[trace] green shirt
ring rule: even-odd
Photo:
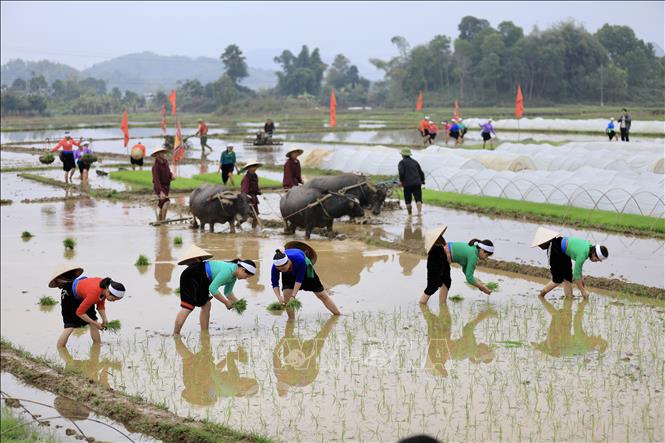
[[[562,243],[562,249],[564,241],[566,242],[566,247],[564,251],[565,254],[575,261],[575,266],[573,272],[573,280],[578,280],[582,278],[582,270],[584,262],[589,258],[589,250],[592,245],[589,241],[576,237],[565,237]]]
[[[453,262],[460,264],[465,275],[468,283],[474,285],[475,281],[474,274],[478,259],[479,249],[475,246],[469,246],[468,244],[461,242],[448,242],[449,248]]]
[[[226,165],[234,165],[236,162],[236,157],[235,152],[231,151],[231,152],[225,150],[225,151],[222,152],[220,159],[221,164]]]
[[[236,281],[235,273],[237,266],[235,263],[223,261],[211,260],[206,262],[206,271],[210,271],[209,277],[213,277],[208,291],[212,294],[217,294],[221,286],[224,286],[224,295],[226,296],[232,292]]]

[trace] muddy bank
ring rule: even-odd
[[[43,360],[17,350],[7,342],[3,341],[0,345],[0,366],[3,371],[9,372],[24,382],[44,390],[68,397],[101,414],[124,424],[130,431],[142,433],[169,442],[183,441],[192,442],[215,442],[224,441],[247,442],[262,442],[268,440],[259,436],[237,432],[221,425],[181,417],[140,400],[109,388],[104,388],[87,380],[79,374],[64,371]]]

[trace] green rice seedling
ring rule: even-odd
[[[267,310],[270,311],[283,311],[285,308],[286,307],[282,304],[278,302],[274,302],[267,306]]]
[[[34,236],[28,231],[23,231],[21,235],[21,238],[25,241],[29,240]]]
[[[52,153],[48,153],[39,157],[39,161],[43,164],[50,164],[54,162],[55,158],[54,154]]]
[[[69,238],[64,239],[63,242],[65,249],[73,250],[74,249],[76,245],[76,241],[74,239],[67,237]]]
[[[174,292],[174,293],[179,295],[180,293],[180,289],[179,287],[175,289]]]
[[[235,310],[239,314],[240,314],[244,313],[247,308],[247,302],[245,298],[242,298],[232,303],[231,308]]]
[[[106,330],[108,330],[114,333],[116,333],[120,330],[121,326],[121,322],[118,320],[112,320],[106,324]]]
[[[493,291],[497,291],[499,287],[499,284],[496,282],[488,282],[486,286],[487,286],[487,288]]]
[[[135,266],[146,266],[150,265],[150,263],[149,259],[145,255],[141,254],[138,258],[136,262],[135,261]]]
[[[458,294],[457,294],[450,297],[450,300],[454,302],[461,302],[465,298]]]
[[[302,305],[300,301],[295,298],[291,298],[286,304],[286,308],[288,309],[292,309],[297,310],[301,309]]]
[[[181,246],[183,243],[182,237],[180,236],[175,236],[173,242],[174,246]]]
[[[57,304],[58,302],[53,298],[49,296],[42,296],[39,300],[39,302],[38,302],[40,306],[53,306]]]

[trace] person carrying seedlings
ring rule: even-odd
[[[254,228],[258,225],[259,204],[258,195],[262,195],[259,185],[259,179],[256,170],[263,164],[256,161],[250,161],[243,167],[241,171],[247,171],[241,182],[241,193],[246,194],[249,198],[251,208],[252,206],[253,212],[252,227]]]
[[[459,123],[458,120],[454,119],[451,126],[450,127],[449,132],[449,136],[450,138],[455,140],[455,147],[459,145],[460,143],[460,132],[461,128]]]
[[[422,212],[422,191],[421,187],[425,184],[425,176],[418,162],[411,158],[412,152],[408,147],[401,150],[402,159],[398,165],[399,180],[403,188],[405,203],[409,217],[413,214],[411,205],[412,197],[415,199],[417,208],[418,215],[420,216]]]
[[[418,130],[425,144],[426,141],[429,137],[429,122],[430,120],[428,116],[425,116],[420,122],[418,126]]]
[[[428,123],[428,137],[425,142],[425,144],[429,144],[430,145],[434,143],[434,141],[438,134],[439,130],[438,126],[431,120],[429,120]]]
[[[63,265],[56,270],[48,285],[51,288],[61,288],[61,307],[64,329],[57,341],[57,347],[65,347],[70,336],[74,329],[89,325],[91,337],[94,343],[101,343],[100,331],[105,329],[109,321],[106,315],[105,301],[113,302],[122,299],[125,294],[125,288],[122,283],[114,281],[110,278],[89,277],[83,276],[83,268],[69,265]],[[97,320],[96,307],[102,319],[101,324]]]
[[[236,161],[236,155],[234,151],[233,152],[234,146],[231,144],[227,144],[225,152],[223,151],[220,157],[220,165],[219,169],[221,172],[221,176],[223,184],[226,185],[229,180],[230,180],[232,186],[234,186],[233,173],[235,169]]]
[[[600,262],[608,258],[608,249],[602,245],[593,245],[586,240],[576,237],[564,237],[557,232],[544,228],[538,227],[531,246],[547,250],[552,279],[540,292],[538,296],[542,297],[563,283],[565,297],[572,297],[572,282],[578,287],[582,296],[586,298],[589,294],[585,287],[582,272],[584,262],[588,259],[594,262]],[[576,262],[573,270],[572,260]]]
[[[200,307],[200,325],[202,331],[207,331],[209,327],[211,303],[213,297],[226,306],[229,311],[234,303],[238,300],[232,291],[237,280],[243,280],[256,275],[256,264],[251,260],[243,260],[237,259],[229,261],[210,260],[214,255],[192,244],[185,254],[177,264],[187,266],[180,276],[180,303],[181,309],[175,318],[174,335],[178,335],[187,318],[196,307]],[[219,289],[223,287],[223,293]]]
[[[130,155],[130,163],[133,171],[137,165],[141,171],[144,164],[144,158],[146,154],[146,148],[140,140],[138,143],[131,148]]]
[[[283,188],[288,189],[304,183],[301,176],[301,166],[297,156],[303,155],[304,150],[295,147],[286,153],[287,161],[285,162],[282,182]]]
[[[92,163],[83,157],[86,155],[93,155],[93,152],[88,141],[85,141],[80,145],[78,150],[74,152],[74,156],[80,172],[81,178],[82,183],[88,183],[89,171]]]
[[[426,232],[425,245],[425,249],[428,254],[427,259],[427,285],[420,299],[420,304],[427,304],[431,296],[438,290],[439,292],[439,303],[445,303],[451,283],[450,270],[450,263],[446,251],[446,240],[442,237],[448,227],[444,226]]]
[[[73,146],[79,147],[82,140],[76,141],[72,139],[69,131],[66,131],[63,137],[55,147],[51,149],[51,152],[55,152],[62,148],[59,158],[63,164],[65,183],[69,184],[73,178],[75,165]]]
[[[194,135],[200,137],[200,144],[203,155],[207,147],[210,151],[214,151],[207,143],[208,126],[205,123],[203,119],[198,119],[198,126],[197,131]]]
[[[494,121],[490,118],[484,125],[480,125],[481,129],[481,136],[483,140],[483,149],[485,149],[486,142],[489,141],[492,148],[493,146],[493,139],[496,135],[495,131],[492,124]]]
[[[313,292],[329,311],[334,315],[341,315],[339,310],[324,288],[319,278],[314,269],[312,260],[303,251],[299,249],[292,248],[283,250],[277,249],[273,257],[273,265],[271,271],[271,279],[273,290],[280,304],[285,305],[291,298],[295,298],[301,289],[305,291]],[[307,246],[309,250],[314,262],[316,262],[316,254],[313,249]],[[287,310],[289,318],[294,318],[294,314],[291,310]],[[282,284],[280,293],[280,275]]]
[[[152,172],[153,190],[159,199],[158,204],[159,212],[158,217],[158,221],[162,221],[166,220],[166,216],[170,200],[168,196],[170,191],[170,184],[172,180],[174,180],[168,161],[165,156],[166,151],[167,151],[165,147],[158,147],[150,156],[155,158],[152,168]]]
[[[622,115],[618,118],[619,128],[620,126],[621,141],[629,142],[629,135],[632,119],[626,108],[623,108]]]

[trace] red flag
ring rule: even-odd
[[[167,113],[165,104],[162,105],[161,114],[162,118],[161,122],[161,126],[163,134],[166,134],[167,122],[166,117],[166,113]]]
[[[176,90],[172,90],[170,95],[169,95],[168,99],[171,105],[172,110],[171,114],[174,115],[176,115]]]
[[[121,122],[121,126],[120,127],[124,135],[124,147],[127,147],[129,142],[129,133],[128,120],[127,111],[124,111]]]
[[[423,94],[421,90],[420,92],[417,100],[416,107],[416,111],[420,112],[421,110],[422,112],[423,102]]]
[[[515,115],[518,119],[522,117],[523,113],[523,97],[520,85],[518,84],[516,99],[515,108]]]
[[[333,88],[331,92],[330,103],[330,127],[332,128],[336,126],[336,104],[337,106],[336,100],[334,88]]]
[[[174,175],[177,175],[177,164],[185,155],[185,147],[183,143],[180,122],[176,120],[176,134],[174,142],[174,150],[172,159],[173,165],[173,169]]]
[[[454,106],[454,120],[459,121],[460,116],[459,111],[458,101],[459,100],[455,99]]]

